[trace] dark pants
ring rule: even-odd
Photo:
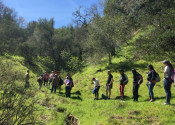
[[[156,84],[152,82],[149,86],[149,82],[147,82],[147,84],[149,92],[150,99],[154,99],[154,96],[153,89],[155,85]]]
[[[48,84],[48,80],[44,80],[44,86]]]
[[[65,87],[66,91],[66,97],[69,97],[70,99],[71,93],[71,87],[69,86],[67,86]]]
[[[133,95],[134,101],[138,101],[138,92],[140,85],[139,85],[136,83],[134,83],[133,86]]]
[[[166,95],[166,103],[170,103],[171,95],[171,84],[172,82],[166,79],[164,79],[164,87]]]
[[[25,88],[29,88],[30,85],[29,82],[26,81],[25,84],[24,88],[25,86]]]
[[[52,85],[51,92],[52,94],[53,90],[55,94],[56,92],[57,86]]]
[[[120,94],[123,99],[124,97],[124,89],[125,85],[121,84],[120,85]]]
[[[95,93],[95,98],[98,98],[99,96],[99,92],[98,94],[100,87],[101,86],[96,86],[95,88],[95,92],[94,95]]]

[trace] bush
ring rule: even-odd
[[[80,73],[81,71],[84,66],[84,62],[82,61],[77,57],[71,57],[67,64],[68,67],[71,72],[75,73],[79,71]]]
[[[55,62],[52,58],[48,56],[44,57],[38,56],[37,59],[39,62],[50,69],[55,69]]]
[[[33,91],[29,90],[25,90],[23,85],[18,82],[16,82],[16,80],[18,76],[13,70],[12,65],[9,65],[4,63],[0,63],[0,74],[2,74],[0,78],[0,94],[0,124],[3,125],[10,125],[19,124],[17,125],[26,124],[35,124],[36,121],[34,113],[35,107],[34,108],[35,103],[35,99],[32,98],[35,93]]]

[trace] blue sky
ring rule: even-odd
[[[37,20],[40,18],[45,18],[49,19],[53,17],[55,21],[55,26],[56,28],[64,26],[66,26],[72,23],[73,18],[72,14],[75,10],[77,8],[80,6],[85,7],[91,7],[89,6],[98,2],[98,0],[3,0],[3,3],[9,7],[15,10],[18,16],[21,16],[28,22],[35,20]]]

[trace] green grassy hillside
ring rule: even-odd
[[[41,91],[38,90],[39,87],[36,79],[39,74],[46,69],[39,64],[39,62],[33,66],[29,66],[25,65],[24,59],[20,57],[12,57],[2,57],[0,62],[8,63],[12,65],[14,70],[24,75],[28,67],[31,71],[31,76],[32,76],[30,81],[31,85],[31,89],[35,90],[36,92],[34,97],[36,101],[35,108],[36,106],[35,117],[38,121],[38,124],[55,125],[64,125],[68,115],[71,114],[76,117],[81,125],[116,125],[120,124],[129,125],[173,125],[175,122],[175,91],[172,85],[172,94],[173,98],[170,106],[166,106],[162,105],[165,101],[165,93],[163,87],[163,82],[157,83],[154,89],[155,98],[155,102],[148,102],[148,90],[146,84],[146,79],[147,65],[151,62],[139,61],[134,63],[123,58],[116,58],[112,60],[113,64],[109,66],[105,61],[98,65],[91,65],[83,69],[83,71],[74,75],[73,77],[75,84],[75,86],[72,91],[72,98],[70,99],[65,98],[64,89],[62,85],[63,93],[59,94],[60,93],[52,94],[50,92],[50,87],[43,87]],[[93,100],[94,96],[92,93],[93,85],[91,82],[92,77],[96,77],[100,82],[102,86],[100,89],[100,95],[105,93],[105,86],[107,78],[107,70],[111,70],[114,77],[114,84],[113,86],[111,100]],[[135,68],[144,76],[144,81],[141,86],[139,90],[139,96],[140,94],[139,102],[133,102],[132,97],[132,78],[131,69]],[[129,82],[125,89],[126,100],[121,101],[118,98],[120,94],[119,91],[119,74],[118,69],[124,68],[129,78]],[[161,62],[155,62],[151,64],[155,66],[156,71],[157,71],[161,77],[163,73],[163,66]],[[98,69],[102,69],[102,72],[95,73]],[[21,79],[20,82],[22,85],[24,80]]]
[[[156,101],[151,104],[148,100],[149,96],[148,95],[148,90],[146,84],[146,79],[147,65],[151,62],[140,61],[133,63],[124,59],[120,58],[121,59],[114,59],[111,66],[103,64],[103,65],[90,66],[84,69],[83,73],[74,75],[74,79],[77,80],[76,88],[74,88],[82,93],[83,100],[85,104],[83,109],[84,112],[82,116],[78,113],[72,113],[80,118],[80,122],[83,124],[141,124],[139,125],[148,124],[174,124],[175,122],[174,117],[175,109],[174,111],[175,103],[175,99],[173,98],[171,106],[166,106],[162,105],[165,101],[165,93],[163,87],[163,78],[161,82],[156,84],[154,91]],[[89,84],[92,77],[96,77],[100,82],[102,86],[100,90],[100,95],[105,93],[105,86],[108,75],[107,74],[107,70],[111,70],[114,77],[114,85],[112,91],[112,100],[105,100],[93,101],[94,96],[92,94],[93,85]],[[140,97],[138,103],[133,102],[132,97],[132,75],[131,71],[132,67],[138,69],[138,72],[142,74],[144,78],[144,81],[140,87],[139,92]],[[130,81],[129,82],[125,89],[125,95],[127,96],[124,102],[121,102],[120,99],[115,99],[120,95],[119,88],[119,77],[120,75],[118,71],[122,68],[125,69],[126,73],[128,76]],[[155,67],[156,71],[158,72],[160,76],[163,76],[163,66],[161,62],[156,62],[152,63]],[[172,85],[172,94],[174,98],[175,92],[174,87]],[[95,73],[100,67],[104,71]],[[80,113],[83,108],[80,108]]]

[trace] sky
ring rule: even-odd
[[[40,18],[48,18],[46,19],[54,18],[55,22],[55,28],[58,28],[72,24],[73,17],[72,14],[76,9],[77,8],[80,6],[87,8],[94,4],[98,3],[98,0],[2,0],[5,5],[13,9],[14,9],[18,16],[20,16],[24,18],[26,22],[35,21],[36,21]]]

